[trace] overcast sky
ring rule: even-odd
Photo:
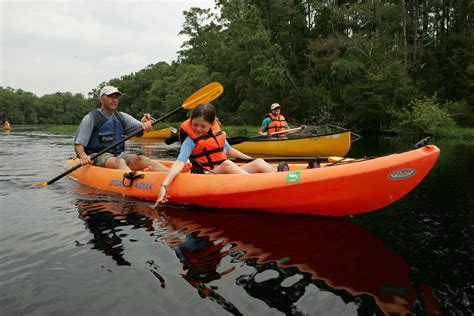
[[[149,65],[162,61],[169,63],[177,58],[177,53],[185,38],[179,35],[184,19],[182,12],[192,7],[214,8],[214,0],[148,0],[144,1],[128,0],[51,0],[47,1],[35,0],[0,0],[0,11],[1,33],[0,42],[1,52],[0,75],[0,86],[29,91],[39,96],[57,92],[83,93],[85,95],[102,82],[138,71]]]

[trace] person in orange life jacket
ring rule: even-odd
[[[284,116],[280,114],[281,108],[278,103],[273,103],[270,108],[270,112],[267,116],[263,121],[261,126],[258,132],[259,135],[266,136],[273,133],[278,132],[284,131],[290,129],[286,120]],[[299,132],[296,130],[291,131],[274,135],[274,136],[279,137],[284,137],[288,134],[293,134]],[[301,125],[301,131],[307,127],[305,125]]]
[[[189,119],[182,123],[180,127],[180,141],[182,144],[178,157],[171,167],[166,177],[159,188],[159,192],[155,207],[162,203],[167,203],[169,196],[167,193],[167,189],[172,183],[175,178],[184,168],[188,159],[192,162],[197,162],[202,168],[204,173],[221,174],[237,174],[264,173],[277,172],[276,168],[272,166],[260,158],[254,160],[244,165],[239,166],[226,158],[228,157],[249,159],[250,157],[231,147],[225,138],[225,133],[222,132],[219,125],[216,121],[216,111],[214,106],[208,102],[197,106],[192,111]]]
[[[146,157],[133,154],[126,152],[123,143],[98,157],[92,161],[89,155],[96,153],[106,148],[118,140],[123,139],[125,135],[135,131],[142,127],[144,131],[150,131],[152,127],[149,114],[145,114],[141,122],[126,113],[116,111],[119,103],[119,99],[122,94],[116,87],[110,86],[106,86],[101,89],[99,97],[101,107],[89,113],[83,118],[74,138],[74,149],[82,165],[90,164],[94,164],[101,167],[124,170],[128,172],[135,170],[168,171],[168,168],[157,162]]]

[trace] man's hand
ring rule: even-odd
[[[150,113],[145,113],[141,119],[142,124],[143,123],[149,121],[153,120],[152,119],[152,117]]]
[[[87,165],[87,164],[91,165],[92,163],[92,161],[88,155],[84,153],[81,153],[81,155],[79,157],[81,164],[82,165]]]
[[[143,122],[142,120],[142,124],[141,124],[144,131],[147,132],[151,131],[153,127],[152,124],[153,123],[150,120],[148,121]]]

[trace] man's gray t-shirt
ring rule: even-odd
[[[82,120],[74,138],[74,145],[79,144],[83,145],[84,147],[88,144],[94,128],[94,119],[91,113],[88,113]],[[127,135],[141,128],[141,122],[136,119],[130,115],[123,112],[120,112],[124,120],[124,133]],[[110,116],[99,110],[105,117],[109,118]],[[115,116],[115,112],[114,114],[111,116]]]

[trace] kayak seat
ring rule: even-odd
[[[278,165],[277,170],[277,172],[284,172],[289,171],[289,167],[287,163],[285,161],[281,161]]]
[[[198,161],[194,159],[189,159],[189,160],[191,163],[191,173],[198,174],[202,174],[213,173],[211,169],[205,167]]]
[[[310,160],[308,163],[307,169],[312,169],[321,167],[320,166],[320,157],[316,157],[316,159],[314,160]]]

